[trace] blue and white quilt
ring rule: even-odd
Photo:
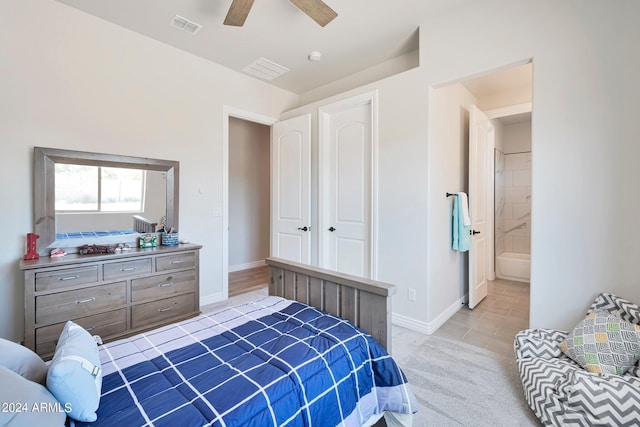
[[[201,316],[101,346],[100,353],[103,372],[102,392],[97,421],[91,424],[71,423],[76,426],[256,426],[362,426],[372,415],[387,411],[410,414],[417,410],[415,399],[403,373],[386,351],[372,337],[343,319],[324,313],[306,305],[276,297],[266,298]]]

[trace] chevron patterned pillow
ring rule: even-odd
[[[640,359],[640,326],[625,321],[613,314],[603,311],[596,311],[587,315],[560,344],[561,350],[568,356],[590,372],[622,375]]]

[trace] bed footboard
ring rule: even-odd
[[[269,268],[269,294],[301,302],[319,309],[346,319],[370,334],[391,354],[391,297],[396,291],[396,286],[385,283],[298,263],[276,258],[269,258],[265,260]]]

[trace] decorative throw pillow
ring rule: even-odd
[[[36,382],[30,381],[12,370],[0,366],[0,401],[2,405],[0,412],[0,425],[10,427],[39,426],[64,427],[66,418],[65,409],[46,388]]]
[[[67,405],[70,409],[68,416],[79,421],[92,422],[97,419],[96,411],[99,405],[102,381],[102,374],[96,340],[84,329],[72,321],[68,321],[65,326],[60,336],[55,353],[49,368],[46,385],[49,390],[63,406]]]
[[[48,367],[44,361],[35,353],[31,350],[17,343],[4,339],[0,338],[0,365],[9,369],[15,372],[28,380],[36,382],[44,385],[47,373]]]
[[[577,362],[584,368],[593,373],[602,373],[622,375],[640,359],[640,326],[625,321],[613,314],[603,311],[597,311],[589,314],[580,322],[560,345],[561,350],[569,357]]]

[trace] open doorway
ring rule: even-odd
[[[488,219],[482,232],[486,237],[485,256],[473,260],[470,253],[451,251],[449,272],[459,284],[461,302],[469,301],[468,295],[472,291],[470,283],[479,280],[471,265],[473,261],[479,264],[477,271],[481,271],[486,284],[486,297],[473,303],[474,309],[463,306],[438,329],[437,333],[496,350],[511,352],[513,337],[517,331],[529,327],[530,290],[529,269],[530,262],[531,196],[531,164],[532,64],[528,63],[487,73],[481,76],[434,89],[433,94],[433,108],[439,111],[434,116],[432,134],[434,141],[449,140],[449,145],[439,144],[434,152],[449,159],[445,191],[450,192],[461,191],[473,193],[474,179],[481,179],[487,190],[481,213]],[[472,104],[486,117],[491,137],[487,147],[482,177],[476,177],[470,169],[469,140]],[[503,265],[501,258],[505,253],[525,265]],[[449,229],[441,236],[450,242]],[[450,216],[450,208],[444,211]]]
[[[229,117],[229,180],[228,184],[229,240],[229,288],[228,293],[229,297],[267,287],[265,259],[269,256],[270,244],[270,126],[234,117]]]
[[[492,148],[488,178],[492,187],[487,205],[491,211],[493,226],[491,230],[489,254],[487,266],[489,280],[497,278],[525,283],[530,283],[531,209],[531,175],[532,153],[531,139],[532,85],[532,63],[491,73],[462,83],[476,98],[478,106],[490,120],[494,131],[494,144]]]

